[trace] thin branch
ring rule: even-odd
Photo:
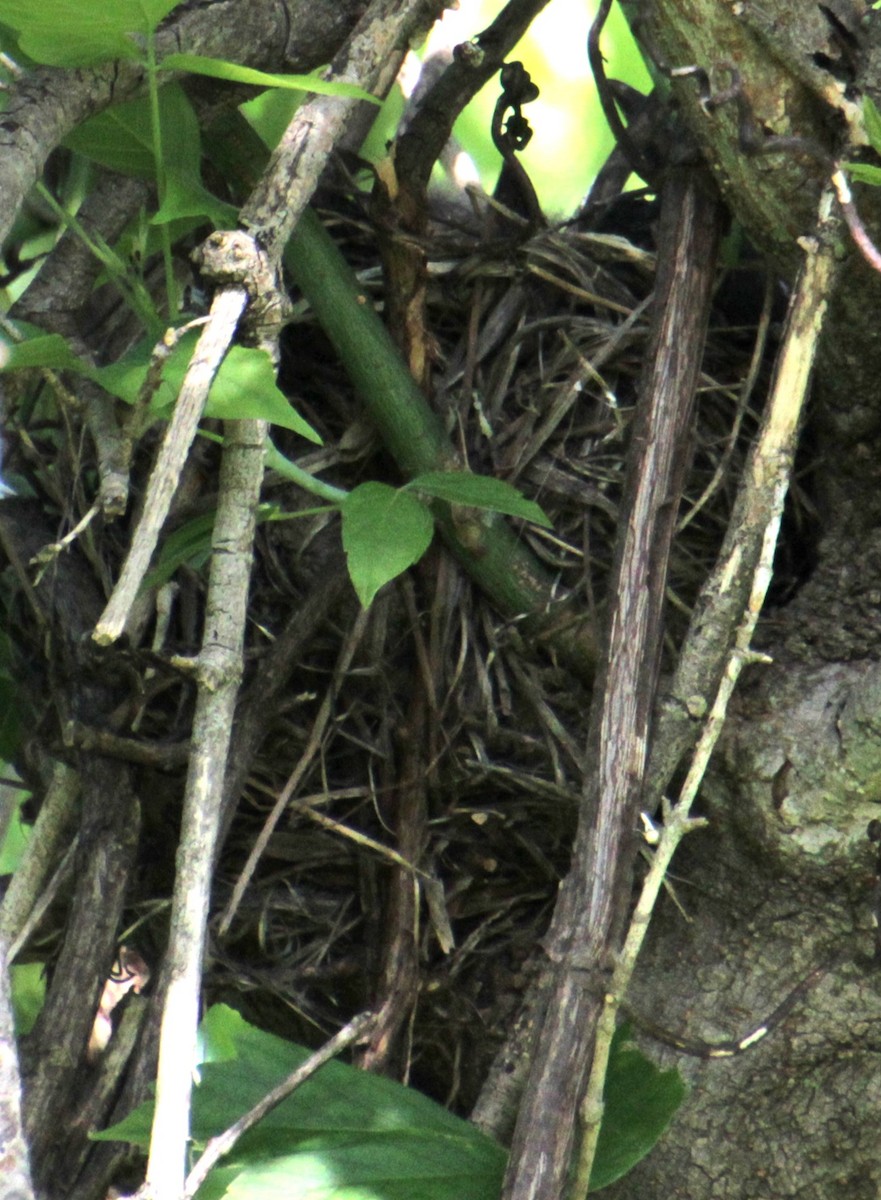
[[[313,96],[298,110],[274,152],[266,173],[242,210],[241,221],[277,263],[315,189],[319,177],[333,148],[344,132],[359,100],[330,96]],[[440,5],[423,0],[373,0],[353,33],[332,63],[325,78],[355,84],[370,92],[384,75],[389,57],[406,53],[410,37],[419,29],[431,24],[440,14]]]
[[[631,441],[624,503],[618,525],[615,570],[610,585],[610,626],[602,676],[591,716],[589,749],[594,765],[586,781],[571,869],[558,899],[546,948],[556,973],[517,1124],[503,1194],[506,1200],[557,1200],[566,1184],[575,1142],[579,1102],[594,1053],[596,1031],[607,983],[606,965],[614,961],[632,885],[633,831],[642,794],[662,635],[661,619],[670,546],[687,463],[695,389],[710,310],[722,208],[709,178],[701,172],[669,172],[664,185],[651,339]]]
[[[199,684],[177,862],[169,947],[164,969],[165,996],[159,1055],[156,1099],[145,1192],[158,1200],[179,1200],[183,1187],[205,934],[227,756],[243,663],[244,636],[257,506],[261,486],[266,425],[261,421],[227,421],[215,527],[203,643],[196,667]]]
[[[120,576],[105,609],[94,630],[93,637],[98,644],[106,645],[116,640],[123,632],[133,604],[148,569],[207,400],[211,384],[224,359],[248,299],[248,292],[243,287],[226,289],[215,295],[208,323],[201,334],[189,365],[151,476],[142,513]]]
[[[214,539],[204,643],[198,661],[199,687],[176,875],[170,944],[164,972],[167,988],[161,1028],[156,1103],[144,1193],[156,1200],[179,1200],[183,1191],[202,964],[212,874],[221,822],[223,787],[242,663],[245,617],[256,508],[262,479],[267,428],[263,422],[228,422]],[[218,284],[210,321],[200,340],[216,345],[218,366],[246,303],[248,334],[272,356],[287,309],[280,271],[281,253],[314,189],[328,155],[343,132],[352,102],[319,96],[298,109],[264,175],[241,212],[241,221],[260,237],[237,233],[213,233],[200,248],[204,273]],[[430,13],[423,0],[374,0],[332,66],[330,76],[369,89],[385,74],[390,54],[403,51],[416,28]],[[98,625],[109,641],[121,624],[117,613],[115,622]]]

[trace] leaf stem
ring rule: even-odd
[[[152,144],[160,208],[164,204],[167,193],[167,176],[163,152],[161,120],[159,104],[158,70],[154,34],[152,30],[146,40],[146,66],[150,107]],[[177,288],[174,275],[170,228],[168,222],[163,222],[158,226],[163,263],[169,320],[172,324],[178,312],[178,301]]]

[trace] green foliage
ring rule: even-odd
[[[189,101],[179,84],[173,82],[158,91],[157,99],[161,136],[163,194],[160,209],[151,219],[155,225],[186,217],[208,218],[216,228],[234,227],[237,217],[236,209],[213,196],[202,184],[200,170],[202,154],[199,124]],[[144,97],[113,106],[82,124],[65,140],[65,145],[92,161],[118,172],[142,178],[155,178],[157,174],[154,138],[154,119],[149,98]]]
[[[864,95],[862,103],[862,108],[866,132],[872,147],[877,153],[881,154],[881,114],[870,96]]]
[[[384,1078],[331,1061],[253,1128],[211,1174],[198,1194],[201,1200],[261,1200],[296,1194],[299,1200],[493,1200],[499,1193],[506,1158],[505,1151],[489,1137],[419,1093]],[[236,1011],[218,1004],[208,1011],[200,1029],[205,1060],[193,1103],[192,1136],[197,1149],[234,1122],[308,1058],[308,1050],[250,1026]],[[683,1097],[684,1088],[676,1071],[660,1072],[627,1042],[626,1030],[615,1038],[606,1089],[606,1112],[590,1190],[598,1190],[623,1174],[652,1148]],[[147,1103],[95,1139],[128,1141],[145,1149],[149,1146],[153,1106]]]
[[[367,482],[355,488],[341,505],[343,545],[352,582],[363,605],[368,608],[379,588],[418,561],[429,547],[433,532],[433,521],[425,505],[406,492],[378,482]]]
[[[877,155],[881,155],[881,114],[870,96],[864,95],[862,99],[862,110],[864,127],[871,147]],[[844,164],[849,174],[854,180],[874,186],[881,186],[881,168],[868,164],[853,162],[848,162]]]
[[[30,1032],[43,1005],[45,999],[46,987],[45,964],[38,962],[13,965],[10,969],[10,981],[15,1029],[18,1036],[23,1036]]]
[[[4,798],[3,803],[14,805],[6,830],[5,836],[0,844],[0,876],[12,874],[18,868],[33,827],[24,823],[21,818],[21,806],[30,795],[27,791],[21,790],[15,798],[11,800]]]
[[[20,50],[36,63],[60,67],[84,67],[119,58],[141,57],[144,44],[160,22],[176,5],[179,0],[103,0],[99,3],[85,4],[78,0],[0,0],[0,23],[14,33]]]
[[[404,488],[453,504],[519,517],[550,529],[551,522],[538,504],[525,498],[507,482],[492,477],[475,475],[469,472],[425,472],[413,478]]]
[[[205,416],[220,419],[261,419],[286,428],[318,444],[322,443],[320,436],[292,407],[277,385],[273,364],[264,350],[233,345],[212,384],[205,410]],[[76,372],[93,380],[113,395],[131,405],[138,403],[151,361],[152,343],[143,342],[119,362],[103,367],[95,367],[75,355],[64,338],[56,334],[46,335],[37,333],[10,347],[4,370],[39,367]],[[165,362],[150,405],[154,411],[166,415],[176,400],[198,336],[198,331],[191,331],[178,342]],[[20,324],[21,333],[29,332],[28,327]]]
[[[170,579],[180,566],[185,564],[193,570],[198,571],[206,564],[211,554],[213,529],[216,516],[216,509],[188,521],[164,539],[156,565],[144,579],[144,588],[158,588]],[[300,516],[300,512],[289,514],[283,513],[275,503],[263,503],[258,506],[256,517],[258,524],[268,521],[282,520]]]
[[[204,75],[230,82],[272,89],[293,90],[300,94],[314,93],[362,100],[379,106],[381,102],[376,97],[355,85],[342,82],[324,80],[322,69],[305,75],[269,73],[226,61],[193,54],[180,53],[167,56],[161,62],[161,69]]]
[[[420,474],[399,490],[377,482],[361,483],[341,504],[343,542],[351,579],[362,604],[367,608],[380,588],[420,559],[429,546],[433,531],[433,523],[429,510],[417,495],[441,500],[453,505],[512,515],[549,527],[550,522],[539,506],[526,498],[505,481],[464,472],[431,472]]]
[[[661,1071],[629,1042],[631,1031],[627,1025],[617,1029],[612,1045],[610,1064],[604,1087],[604,1118],[599,1137],[595,1162],[591,1174],[591,1192],[600,1190],[624,1175],[646,1155],[661,1137],[685,1097],[685,1085],[677,1069]]]

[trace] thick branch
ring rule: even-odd
[[[590,743],[595,765],[587,782],[572,866],[556,907],[547,950],[557,973],[516,1127],[503,1195],[509,1200],[559,1200],[569,1173],[580,1095],[593,1056],[596,1027],[606,986],[605,976],[621,937],[623,913],[630,893],[634,824],[642,789],[661,634],[661,617],[669,550],[686,463],[691,412],[709,311],[721,214],[718,198],[702,176],[674,174],[665,182],[651,351],[634,431],[628,471],[627,498],[619,525],[607,659],[592,715]]]

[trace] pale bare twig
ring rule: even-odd
[[[206,611],[204,640],[197,663],[198,692],[176,870],[169,947],[164,967],[165,1000],[161,1029],[155,1109],[145,1192],[158,1200],[179,1200],[183,1187],[205,935],[226,765],[237,696],[243,665],[244,635],[257,506],[262,480],[265,422],[227,421]]]
[[[213,300],[209,322],[203,330],[186,373],[149,482],[143,510],[121,573],[113,592],[94,630],[93,637],[98,644],[106,645],[116,640],[124,630],[130,611],[148,568],[206,403],[211,384],[224,359],[248,299],[245,288],[230,288],[218,293]]]
[[[206,639],[198,660],[199,688],[177,866],[169,948],[164,975],[167,988],[162,1020],[156,1102],[147,1175],[142,1194],[157,1200],[180,1200],[183,1189],[202,962],[211,878],[220,823],[223,782],[241,668],[254,513],[262,477],[266,428],[259,422],[228,422],[209,588]],[[236,233],[211,235],[202,246],[203,271],[223,289],[215,297],[211,315],[236,312],[233,327],[248,300],[249,335],[271,355],[287,310],[280,275],[281,256],[332,149],[345,127],[350,104],[340,99],[315,98],[299,108],[259,184],[241,212],[242,223],[259,233],[259,240]],[[404,54],[410,37],[431,12],[424,0],[374,0],[331,67],[331,75],[369,90],[388,75],[390,57]],[[251,476],[226,495],[224,481],[236,437]],[[225,520],[234,521],[236,511],[249,522],[234,555],[225,545]],[[95,634],[109,641],[124,624],[125,603],[120,601],[112,623],[106,613]],[[213,341],[213,319],[201,336],[199,345]],[[222,330],[225,339],[218,363],[230,342],[233,328]]]

